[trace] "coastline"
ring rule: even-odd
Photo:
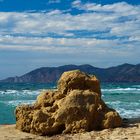
[[[140,116],[139,118],[127,119],[123,119],[123,126],[118,128],[110,129],[106,129],[99,131],[94,131],[82,133],[74,134],[62,134],[49,137],[47,136],[38,136],[33,134],[22,132],[16,129],[15,128],[15,124],[13,125],[0,125],[0,140],[12,140],[10,139],[19,140],[30,140],[34,139],[39,140],[94,140],[108,140],[139,140],[140,138]]]

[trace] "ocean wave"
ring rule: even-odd
[[[39,94],[42,90],[1,90],[0,93],[0,95],[11,95],[9,94],[14,95],[24,95],[22,94],[29,95],[35,95]]]
[[[114,92],[119,91],[140,91],[140,88],[114,88],[110,89],[101,89],[102,92],[105,92],[103,91],[108,92],[112,92],[116,91]]]
[[[139,96],[140,90],[140,85],[132,85],[127,87],[117,86],[117,87],[115,86],[110,88],[107,86],[101,89],[103,94],[102,95],[103,98],[108,106],[115,109],[116,111],[120,113],[121,117],[129,118],[138,117],[140,116],[140,100]],[[21,104],[31,104],[35,102],[37,95],[41,94],[39,93],[44,89],[32,89],[34,90],[24,88],[24,89],[15,90],[15,89],[0,90],[0,102],[3,107],[2,109],[5,110],[11,107],[11,109]],[[50,87],[53,89],[57,88],[54,86],[55,87]],[[129,95],[131,94],[132,96],[130,97]],[[131,102],[126,102],[126,101],[130,101]],[[131,99],[129,98],[134,97]],[[113,96],[116,95],[118,96]],[[129,94],[126,94],[127,93]]]
[[[140,109],[140,102],[139,101],[137,102],[129,102],[115,101],[107,101],[106,103],[110,105],[123,106],[127,106],[127,107],[131,106],[135,106],[133,107],[138,106]]]
[[[113,104],[113,106],[116,105],[122,104],[122,102],[120,101],[108,101],[105,103],[112,106]]]
[[[112,108],[116,110],[121,116],[121,117],[125,118],[124,117],[128,118],[132,118],[139,117],[140,115],[140,102],[129,102],[115,101],[110,101],[106,102],[107,105]]]
[[[136,110],[131,109],[130,111],[130,109],[118,108],[116,109],[118,113],[119,113],[122,118],[135,118],[140,117],[140,109],[134,109]]]
[[[22,104],[31,104],[35,102],[35,100],[14,100],[10,101],[0,101],[0,103],[2,103],[8,106],[14,106],[14,107],[19,105]]]
[[[139,94],[140,92],[140,88],[115,88],[113,89],[102,89],[100,90],[104,93],[111,93],[109,94],[113,93],[111,94],[118,93],[135,93]]]
[[[27,94],[31,95],[34,94],[32,95],[38,94],[44,89],[32,90],[11,90],[7,89],[9,90],[0,90],[0,94]],[[134,92],[140,91],[140,88],[132,87],[134,88],[114,88],[110,89],[102,88],[101,91],[104,92],[118,92],[116,91],[120,92],[119,91],[123,92],[127,91],[125,92],[130,91],[136,91]],[[54,85],[53,89],[57,88],[55,86]]]
[[[139,88],[140,88],[140,85],[133,85],[130,87]]]

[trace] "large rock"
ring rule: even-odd
[[[17,107],[15,112],[16,116],[16,128],[23,131],[41,135],[52,135],[62,133],[75,133],[94,130],[98,130],[108,128],[112,128],[121,126],[122,120],[118,113],[114,110],[107,107],[101,98],[100,84],[96,77],[87,75],[79,70],[70,71],[63,74],[58,82],[58,90],[43,91],[37,98],[36,103],[31,106],[27,105],[24,105]]]

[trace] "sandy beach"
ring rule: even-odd
[[[57,135],[49,137],[45,136],[45,137],[22,132],[16,129],[15,130],[15,125],[0,125],[0,140],[33,140],[31,139],[40,140],[140,140],[140,119],[132,119],[126,120],[125,118],[123,126],[124,127],[112,129],[107,129],[100,131],[93,131],[84,133],[72,134],[65,134]]]

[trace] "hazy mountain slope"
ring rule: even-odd
[[[32,71],[19,77],[13,77],[2,80],[0,82],[15,82],[19,83],[26,82],[31,82],[36,83],[34,82],[42,83],[46,82],[47,83],[56,82],[59,78],[62,73],[66,71],[78,69],[85,72],[89,74],[93,74],[97,76],[101,81],[106,82],[140,82],[140,64],[134,65],[128,64],[125,64],[114,67],[106,68],[106,69],[94,67],[90,65],[79,65],[81,66],[73,65],[66,65],[58,67],[43,67]]]

